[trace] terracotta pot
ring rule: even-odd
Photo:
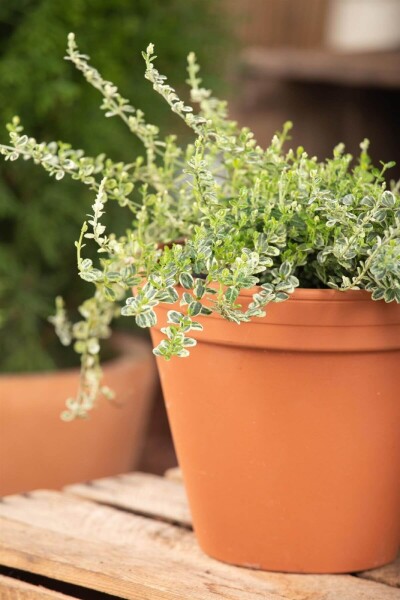
[[[66,398],[76,393],[79,373],[76,369],[40,374],[0,375],[0,496],[40,488],[59,488],[67,484],[108,476],[131,470],[136,466],[145,432],[156,379],[155,366],[148,343],[127,335],[117,335],[114,341],[120,356],[104,365],[104,382],[116,392],[116,404],[102,400],[89,418],[68,423],[61,421],[60,414],[64,408]]]
[[[187,359],[157,360],[174,440],[188,495],[198,540],[204,551],[217,559],[244,566],[280,571],[326,573],[357,571],[375,567],[394,560],[400,545],[400,305],[372,301],[367,292],[299,289],[288,302],[271,305],[265,318],[237,326],[216,316],[203,318],[204,331],[196,334],[199,343]],[[159,328],[165,324],[168,306],[158,308],[158,324],[152,333],[154,344],[162,338]],[[251,290],[239,297],[243,306],[249,302]]]

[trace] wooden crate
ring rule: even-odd
[[[223,0],[222,3],[232,26],[236,31],[240,41],[245,45],[267,47],[317,48],[322,46],[324,42],[329,5],[329,0]]]
[[[354,575],[296,575],[256,571],[223,564],[205,556],[198,547],[191,526],[191,519],[179,471],[171,470],[164,478],[139,472],[68,487],[63,492],[37,491],[28,494],[5,497],[0,503],[0,600],[54,600],[123,598],[134,600],[369,600],[400,600],[400,561],[382,568]]]

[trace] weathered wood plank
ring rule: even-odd
[[[189,557],[193,548],[197,549],[192,532],[187,529],[173,526],[165,522],[121,511],[108,506],[54,491],[35,491],[27,495],[15,495],[4,498],[0,505],[0,516],[64,535],[71,535],[80,539],[127,546],[133,552],[140,552],[143,547],[154,546],[154,551],[163,550],[169,554],[175,549],[181,555]]]
[[[78,484],[66,487],[65,491],[69,493],[128,510],[131,510],[136,513],[179,524],[186,527],[191,527],[191,518],[184,488],[179,482],[162,478],[154,475],[137,472],[116,477],[100,479],[86,484]]]
[[[61,593],[50,590],[41,586],[36,586],[14,578],[0,575],[0,599],[3,600],[74,600],[74,598]]]
[[[399,52],[364,52],[347,54],[321,50],[304,50],[289,48],[268,49],[256,47],[249,47],[242,52],[242,62],[249,74],[258,77],[290,81],[304,81],[325,82],[342,85],[355,86],[374,86],[384,88],[400,88],[400,71]]]
[[[377,583],[349,575],[312,575],[290,574],[268,572],[254,571],[254,576],[266,580],[275,586],[280,592],[284,596],[285,600],[365,600],[370,598],[374,600],[385,600],[389,598],[400,600],[400,596],[398,590],[383,583]]]
[[[394,600],[398,593],[394,588],[346,575],[323,576],[287,575],[275,573],[265,573],[232,567],[213,560],[204,555],[199,548],[191,531],[162,522],[116,510],[107,506],[97,505],[90,502],[54,492],[35,492],[29,497],[16,496],[7,498],[0,506],[0,515],[43,529],[50,529],[61,536],[70,535],[90,543],[98,542],[104,547],[118,545],[123,556],[142,556],[147,553],[157,572],[165,568],[173,572],[177,563],[193,577],[194,582],[197,576],[218,587],[220,580],[234,582],[235,588],[258,592],[258,582],[266,586],[263,598],[269,598],[272,593],[274,600],[305,600]],[[197,596],[188,595],[191,600]],[[160,560],[165,567],[159,566]]]
[[[358,576],[367,579],[377,582],[386,584],[395,587],[400,588],[400,555],[397,560],[390,564],[376,569],[365,571],[358,573]],[[399,600],[400,598],[400,591],[399,593]]]
[[[130,474],[125,481],[134,483],[133,493],[130,493],[128,488],[121,484],[124,479],[114,478],[107,480],[101,480],[101,487],[80,485],[68,487],[68,491],[79,496],[132,511],[134,513],[142,513],[142,505],[146,504],[148,513],[156,517],[159,509],[163,516],[168,515],[168,521],[186,526],[191,523],[189,510],[184,508],[185,496],[180,496],[180,502],[175,506],[176,498],[179,494],[181,471],[174,468],[168,475],[169,479],[149,476],[142,474]],[[395,587],[400,587],[400,558],[396,562],[381,568],[359,573],[358,577],[367,579]],[[154,491],[150,490],[154,481],[155,486]],[[138,491],[143,486],[143,492]],[[183,514],[184,520],[180,520]],[[171,487],[171,483],[176,484]]]
[[[92,541],[25,524],[11,519],[0,518],[0,526],[2,533],[0,544],[0,562],[7,566],[25,570],[84,587],[111,594],[127,600],[197,600],[215,600],[219,598],[227,600],[284,600],[282,596],[271,592],[269,584],[264,581],[258,581],[247,574],[237,577],[233,571],[227,577],[213,571],[206,571],[193,565],[189,567],[169,554],[157,552],[157,548],[142,547],[139,552],[133,552],[129,546]]]

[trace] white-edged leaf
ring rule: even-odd
[[[141,313],[135,317],[135,321],[138,326],[142,328],[147,328],[156,325],[157,321],[156,313],[152,310],[150,310],[143,313]]]

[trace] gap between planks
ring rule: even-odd
[[[182,472],[178,467],[167,470],[164,478],[143,473],[133,473],[114,478],[107,478],[94,482],[90,485],[80,484],[66,488],[68,492],[94,501],[130,511],[136,514],[144,514],[144,511],[149,516],[186,527],[191,527],[191,518],[183,485]],[[361,572],[354,574],[358,577],[400,588],[400,556],[395,562],[376,569]]]
[[[172,523],[192,529],[192,521],[184,487],[179,481],[168,480],[158,476],[144,473],[137,472],[114,477],[101,479],[82,484],[71,485],[64,488],[64,492],[68,493],[121,509],[127,510],[143,516]]]
[[[1,560],[4,564],[110,594],[130,600],[262,600],[280,600],[299,597],[283,595],[274,590],[268,582],[254,579],[249,573],[209,561],[209,568],[205,570],[194,561],[183,560],[184,554],[180,555],[170,551],[163,550],[152,542],[145,544],[142,536],[139,543],[136,535],[131,544],[121,543],[121,537],[127,539],[120,530],[112,543],[100,540],[93,525],[89,532],[90,540],[82,536],[82,530],[75,536],[75,524],[69,526],[69,534],[61,532],[62,527],[58,524],[59,530],[49,529],[3,517],[0,521],[2,531],[1,550]],[[93,507],[90,502],[76,501],[87,505],[87,511],[96,511],[100,508],[100,519],[104,525],[115,510],[107,507]],[[131,520],[136,518],[120,512],[120,517]],[[35,515],[35,508],[31,508],[31,515]],[[54,511],[50,518],[55,522]]]
[[[251,598],[301,600],[399,600],[399,591],[393,588],[347,575],[293,575],[255,571],[233,567],[211,560],[200,551],[191,532],[162,522],[119,511],[109,507],[54,492],[34,492],[27,498],[19,496],[9,497],[0,507],[0,513],[3,517],[20,522],[36,530],[31,535],[37,536],[36,528],[43,534],[61,536],[61,548],[65,546],[64,537],[73,535],[75,542],[81,540],[77,547],[84,549],[83,556],[77,555],[78,564],[83,573],[75,573],[76,579],[66,579],[74,569],[73,554],[61,568],[57,561],[63,557],[52,556],[57,565],[52,564],[49,577],[54,570],[60,579],[89,587],[95,585],[94,579],[87,579],[92,563],[87,564],[91,544],[97,544],[94,557],[101,560],[101,549],[105,546],[110,555],[116,552],[115,561],[124,569],[132,564],[126,557],[135,563],[136,558],[146,556],[159,590],[168,590],[168,594],[159,596],[153,588],[149,598],[180,598],[183,590],[190,588],[190,600],[198,598]],[[110,494],[107,504],[118,505],[119,492],[123,494],[124,511],[127,511],[127,478],[114,478],[105,485],[72,486],[68,488],[70,494],[77,486],[80,495],[88,488],[93,501],[93,490],[100,491],[102,504]],[[140,593],[148,592],[148,571],[137,565],[133,569],[139,569],[139,582],[128,580],[126,598],[136,598],[133,591],[140,582],[147,584]],[[132,514],[135,510],[135,490],[148,486],[152,476],[129,475],[129,480],[136,479],[135,484],[131,486],[130,499]],[[113,586],[118,579],[118,567],[112,562],[113,570],[101,584],[100,590],[115,593]],[[168,486],[158,487],[158,493],[163,493],[164,503],[168,504]],[[172,592],[170,575],[181,589]],[[159,486],[166,479],[156,478]],[[28,557],[36,554],[30,550],[28,545]],[[145,494],[141,491],[141,504]],[[41,569],[48,568],[44,562]],[[185,576],[180,574],[183,567]]]
[[[76,600],[76,598],[49,589],[42,586],[33,585],[12,577],[0,575],[0,600]]]
[[[147,519],[107,507],[54,492],[35,492],[26,497],[17,496],[6,498],[0,509],[0,514],[30,526],[38,527],[45,532],[49,528],[54,534],[73,535],[79,539],[101,542],[107,546],[121,545],[125,547],[124,557],[128,554],[142,556],[146,549],[150,562],[155,569],[159,558],[167,570],[178,576],[177,564],[183,565],[192,578],[191,589],[197,594],[201,589],[206,595],[199,596],[191,594],[188,598],[212,598],[202,587],[204,576],[213,588],[213,596],[224,598],[259,598],[256,580],[268,585],[262,592],[262,599],[270,598],[272,593],[275,600],[282,598],[293,600],[370,600],[399,599],[399,591],[376,583],[370,582],[347,575],[291,575],[247,570],[228,566],[208,558],[200,551],[191,532],[148,518],[153,512],[159,517],[161,497],[162,519],[177,523],[181,517],[186,525],[191,521],[184,509],[184,494],[182,485],[158,477],[142,474],[132,474],[126,476],[97,481],[90,485],[69,486],[68,491],[102,504],[112,505],[116,507],[121,503],[124,510],[135,512],[139,498],[139,512],[146,506]],[[390,585],[398,585],[399,566],[391,565],[393,578]],[[237,583],[240,594],[232,597],[231,581]],[[167,598],[182,597],[173,595],[159,596],[153,591],[150,598]],[[249,588],[253,596],[245,595]],[[72,579],[71,583],[80,584],[78,580]],[[117,570],[110,575],[117,578]],[[67,581],[65,574],[59,579]],[[179,501],[174,509],[174,500]],[[137,598],[130,595],[120,597]]]

